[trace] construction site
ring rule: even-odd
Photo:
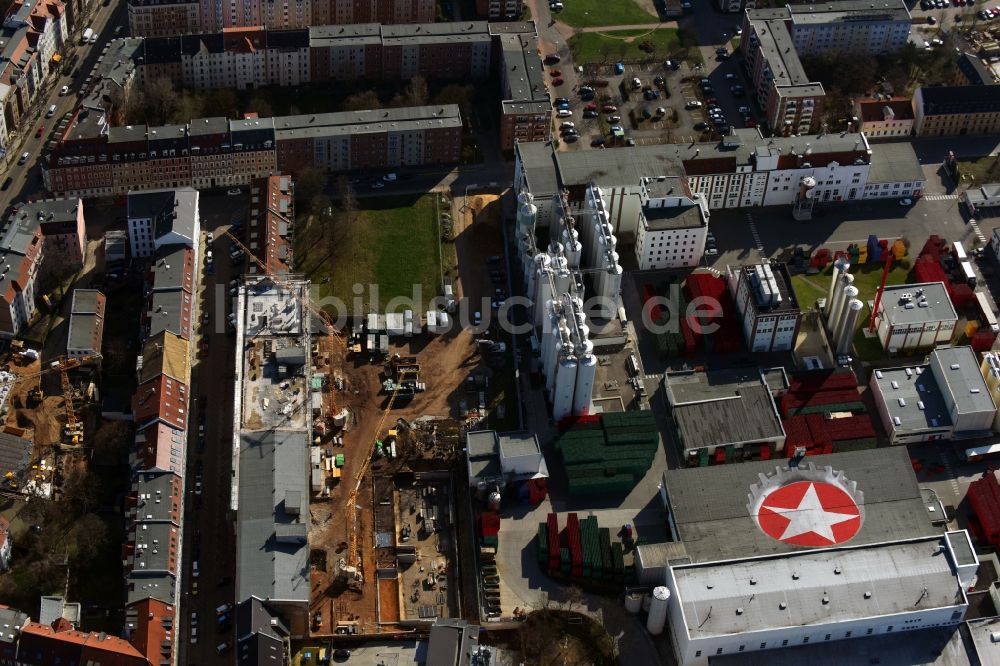
[[[312,372],[313,438],[309,542],[311,579],[310,628],[311,635],[400,633],[440,617],[458,617],[462,608],[456,553],[459,528],[467,529],[468,521],[457,520],[453,486],[454,474],[464,466],[464,432],[487,416],[497,395],[487,387],[498,384],[502,364],[494,351],[505,346],[461,328],[453,306],[464,297],[491,298],[490,278],[481,270],[492,254],[502,251],[498,196],[477,197],[467,211],[455,211],[455,239],[462,267],[471,267],[457,279],[445,278],[445,307],[422,312],[372,313],[359,317],[347,332],[314,337]]]
[[[90,447],[85,441],[85,433],[93,433],[98,424],[99,416],[87,407],[97,402],[98,394],[95,378],[100,356],[60,357],[43,363],[37,351],[26,348],[16,340],[7,355],[7,362],[0,374],[0,412],[3,416],[0,447],[0,462],[3,478],[0,486],[4,491],[37,497],[54,498],[58,496],[57,481],[69,472],[68,465],[85,465],[85,456],[79,455]]]

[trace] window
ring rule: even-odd
[[[695,657],[698,658],[701,656],[702,652],[703,651],[697,650],[699,651],[696,651]]]
[[[891,632],[893,629],[894,628],[893,625],[889,625],[887,628],[887,632]]]
[[[849,638],[851,637],[853,632],[851,631],[847,631],[845,634],[845,638]]]
[[[717,655],[721,655],[723,652],[723,648],[721,647],[717,649],[716,653]]]
[[[784,639],[782,642],[782,647],[787,646],[788,644],[788,639]]]
[[[831,634],[827,633],[824,638],[825,641],[829,641],[831,638]]]
[[[767,642],[761,642],[760,644],[760,648],[758,649],[765,649],[767,644],[765,643]]]
[[[745,645],[740,645],[738,649],[739,652],[743,652],[745,649]]]

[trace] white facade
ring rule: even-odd
[[[986,352],[983,357],[980,369],[989,390],[989,394],[995,404],[1000,405],[1000,356],[995,352]],[[993,423],[992,427],[994,431],[1000,432],[1000,411],[998,411]]]
[[[688,179],[691,190],[703,196],[711,209],[748,207],[762,205],[768,180],[768,174],[755,170],[749,166],[738,166],[735,173],[692,176]]]
[[[815,168],[808,166],[808,155],[803,160],[802,168],[792,169],[774,170],[769,173],[766,193],[762,205],[790,205],[795,201],[799,191],[799,185],[803,177],[810,176],[816,180],[816,184],[814,196],[817,202],[848,201],[862,198],[869,173],[870,166],[864,163],[844,165],[832,162],[827,166]]]
[[[982,375],[975,354],[970,347],[955,347],[936,350],[930,354],[930,368],[939,387],[954,428],[955,433],[987,432],[991,430],[997,415],[997,409],[986,381]]]
[[[641,212],[635,246],[635,255],[640,270],[666,269],[695,267],[699,265],[705,249],[706,236],[708,231],[708,207],[704,197],[696,194],[693,198],[681,195],[649,199]]]
[[[684,666],[704,665],[713,657],[938,627],[959,625],[969,604],[949,545],[944,546],[947,556],[939,556],[943,538],[932,537],[914,542],[887,543],[851,548],[803,551],[776,556],[705,564],[668,566],[666,585],[671,592],[668,615],[677,661]],[[923,602],[917,608],[912,601],[919,597]]]
[[[183,79],[186,85],[200,89],[234,88],[239,89],[246,89],[265,85],[267,81],[266,53],[263,49],[246,52],[235,52],[231,51],[213,52],[204,50],[192,55],[182,55],[181,63]]]
[[[890,353],[898,353],[933,347],[939,344],[946,344],[952,340],[958,318],[942,283],[923,284],[911,284],[885,288],[876,317],[877,333],[884,349]]]
[[[296,49],[267,49],[266,54],[268,78],[267,85],[285,86],[285,87],[305,85],[311,82],[310,55],[307,47]]]
[[[813,55],[830,52],[854,53],[874,55],[898,51],[905,45],[909,37],[911,26],[911,18],[904,4],[898,1],[889,3],[890,11],[882,11],[882,7],[875,8],[874,4],[862,10],[856,9],[849,14],[840,9],[841,3],[829,3],[828,20],[822,20],[824,13],[814,14],[814,7],[792,8],[790,30],[795,48],[800,56]]]

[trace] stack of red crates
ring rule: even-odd
[[[1000,486],[993,471],[988,469],[981,478],[970,484],[967,493],[970,505],[977,520],[974,522],[975,532],[978,532],[977,537],[996,547],[1000,546]]]
[[[942,267],[942,259],[950,256],[950,247],[946,240],[936,235],[932,235],[925,244],[915,263],[915,275],[918,282],[943,282],[954,306],[959,309],[967,307],[975,298],[973,289],[963,282],[952,282]]]
[[[822,248],[817,250],[810,259],[810,267],[817,268],[823,270],[830,262],[830,252],[827,248]]]
[[[479,520],[480,528],[480,536],[486,536],[493,537],[498,536],[500,525],[500,519],[497,513],[493,512],[483,512],[480,516]]]
[[[567,523],[565,531],[566,539],[566,544],[570,552],[571,576],[575,578],[583,577],[583,566],[582,548],[579,521],[576,513],[569,513],[567,517]]]
[[[547,482],[545,478],[529,479],[526,484],[528,489],[528,502],[532,505],[537,505],[547,497]]]
[[[821,371],[804,373],[793,376],[789,382],[789,392],[822,391],[828,391],[842,389],[856,389],[858,385],[858,379],[851,369],[843,370]]]
[[[554,513],[549,513],[547,517],[547,523],[549,558],[548,569],[550,573],[555,573],[559,571],[560,567],[560,538],[557,515]]]
[[[857,402],[862,401],[856,389],[843,389],[831,391],[785,393],[780,400],[782,413],[785,416],[792,416],[794,411],[800,408]]]
[[[872,420],[868,414],[825,420],[824,425],[824,430],[834,442],[852,440],[874,438],[876,434]]]
[[[657,295],[652,285],[646,284],[643,288],[643,303],[644,305],[650,300],[656,297]],[[660,323],[663,313],[663,309],[661,305],[654,305],[650,312],[650,316],[654,322]]]
[[[700,297],[710,302],[718,302],[721,308],[721,314],[718,309],[702,306],[697,309],[705,314],[700,316],[692,315],[689,322],[696,342],[701,338],[706,351],[713,353],[735,353],[741,350],[741,335],[735,312],[735,307],[724,279],[707,273],[696,273],[688,277],[684,286],[686,296],[691,302]],[[706,335],[699,332],[705,327],[714,325],[718,328],[714,333]]]

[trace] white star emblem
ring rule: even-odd
[[[766,508],[788,519],[788,524],[779,539],[783,541],[803,534],[814,533],[826,539],[832,543],[836,541],[832,530],[833,526],[860,517],[855,513],[841,513],[825,509],[818,497],[814,484],[810,483],[798,506],[794,508],[767,506]]]

